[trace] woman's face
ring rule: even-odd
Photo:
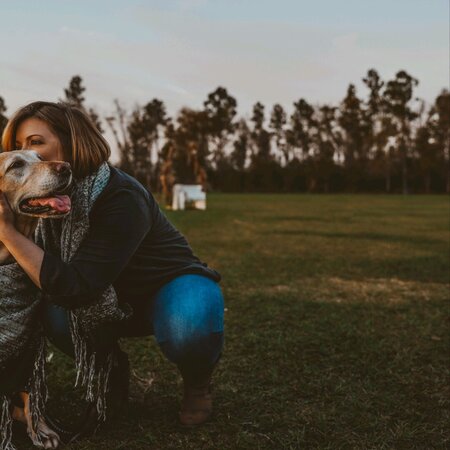
[[[64,161],[64,156],[61,143],[58,137],[50,128],[47,123],[37,118],[32,117],[21,122],[16,131],[16,136],[15,149],[19,150],[28,149],[37,151],[44,160],[49,161]]]

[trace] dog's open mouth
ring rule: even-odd
[[[32,215],[64,215],[71,211],[71,201],[69,195],[54,194],[56,195],[45,197],[33,197],[22,200],[19,206],[20,210],[25,214]]]

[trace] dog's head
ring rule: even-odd
[[[0,189],[5,195],[14,213],[35,217],[52,218],[63,217],[70,212],[71,205],[70,198],[64,194],[70,186],[72,179],[72,174],[69,163],[60,161],[43,161],[38,152],[31,150],[17,150],[0,153]]]

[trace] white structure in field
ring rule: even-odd
[[[206,210],[206,193],[202,189],[202,185],[175,184],[173,187],[173,191],[172,210],[183,210],[188,208]]]

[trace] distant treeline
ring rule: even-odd
[[[223,87],[219,87],[208,95],[201,109],[182,108],[175,118],[168,117],[164,103],[155,98],[143,106],[137,106],[129,113],[116,99],[114,113],[101,119],[94,109],[85,107],[83,80],[79,75],[72,78],[63,99],[85,109],[103,133],[105,125],[112,131],[120,156],[119,166],[152,190],[167,192],[174,183],[202,183],[207,190],[230,192],[363,192],[412,193],[450,192],[450,93],[444,88],[432,105],[426,106],[424,101],[413,96],[418,81],[405,71],[399,71],[393,80],[382,81],[376,70],[371,69],[363,79],[367,92],[365,99],[358,96],[354,85],[350,84],[342,101],[336,105],[311,105],[304,97],[293,103],[293,109],[290,116],[280,104],[274,104],[269,112],[259,101],[254,106],[249,120],[237,117],[237,100]],[[0,131],[7,120],[5,103],[0,96]]]

